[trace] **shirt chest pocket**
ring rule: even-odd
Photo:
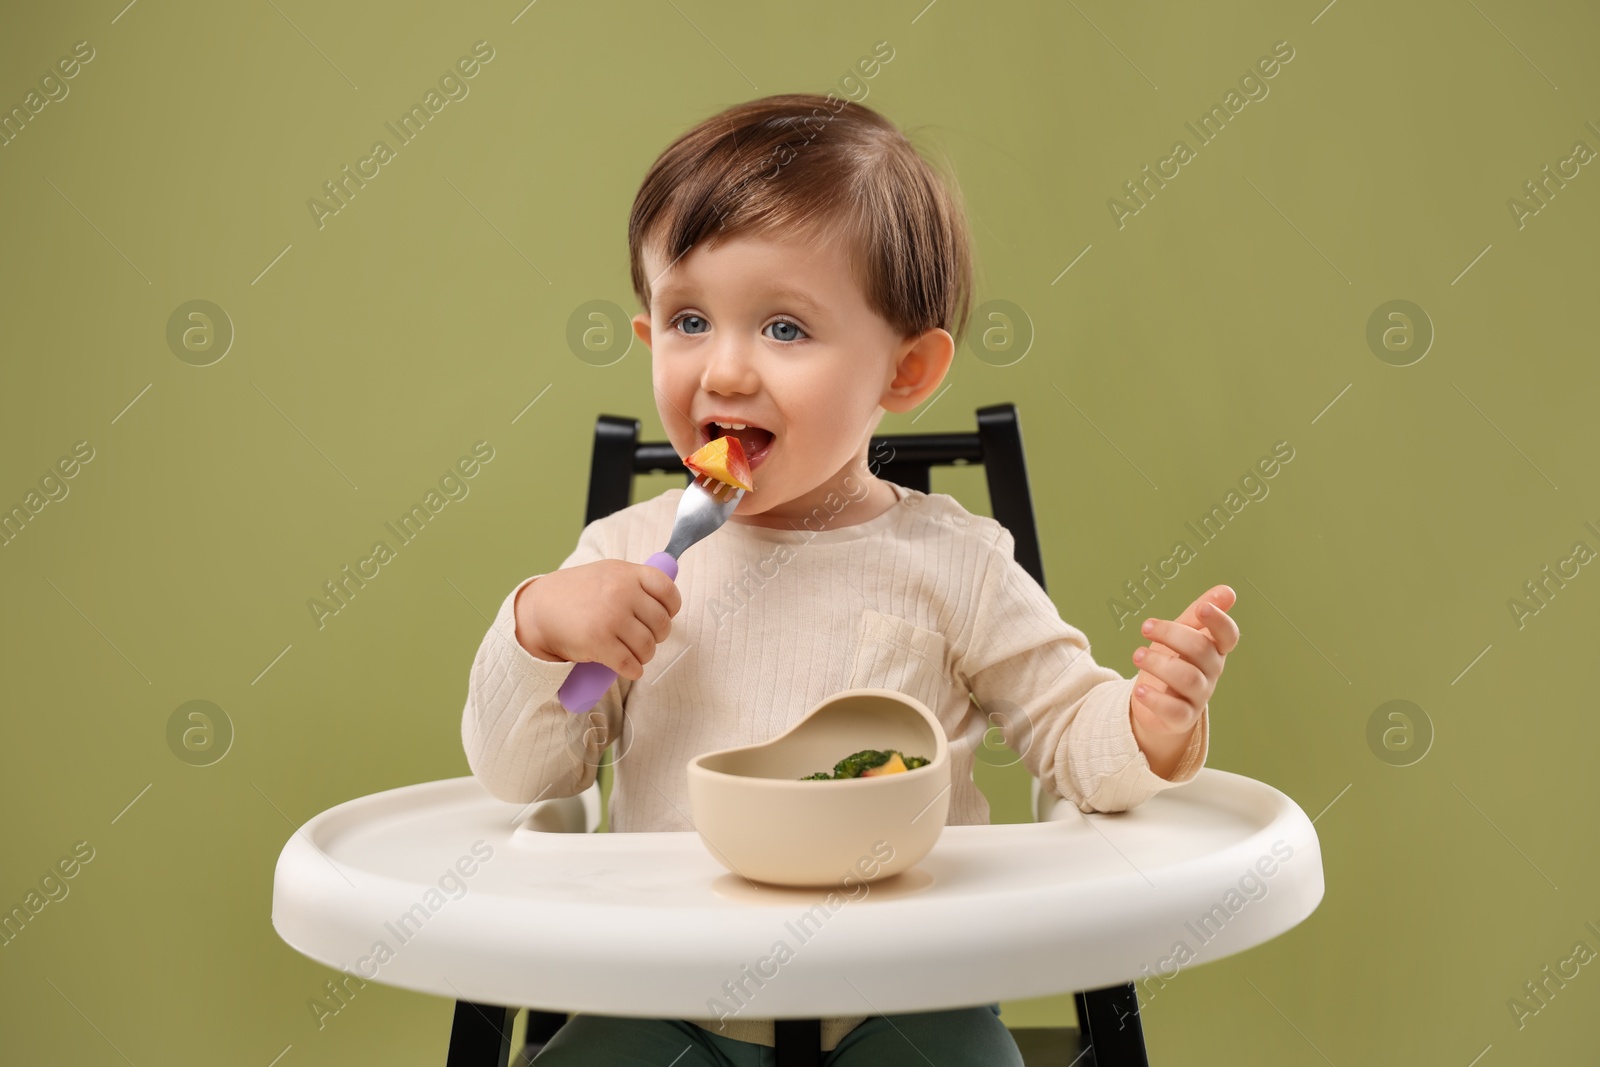
[[[869,687],[887,689],[908,694],[921,702],[937,715],[948,694],[957,684],[949,665],[946,641],[941,634],[924,629],[902,618],[866,609],[860,624],[856,649],[847,684],[848,688]]]

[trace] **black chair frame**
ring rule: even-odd
[[[926,493],[930,491],[930,469],[936,465],[983,465],[994,518],[1012,534],[1016,561],[1044,588],[1044,573],[1017,412],[1011,402],[977,408],[976,433],[935,433],[874,436],[868,456],[868,466],[877,477]],[[1079,1022],[1078,1039],[1036,1042],[1065,1067],[1148,1067],[1136,989],[1132,982],[1074,994]],[[641,442],[639,420],[602,414],[597,421],[585,521],[590,523],[630,505],[634,478],[642,474],[683,473],[687,486],[690,475],[670,442]],[[518,1009],[457,1000],[446,1067],[507,1067],[513,1026]],[[820,1019],[779,1019],[775,1021],[777,1067],[821,1067]],[[542,1045],[569,1017],[564,1013],[529,1009],[525,1045],[530,1050]]]

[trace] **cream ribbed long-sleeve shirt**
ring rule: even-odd
[[[996,520],[970,514],[947,494],[926,494],[895,485],[898,503],[866,522],[836,527],[824,508],[800,529],[772,529],[731,522],[683,553],[678,579],[683,605],[639,680],[620,678],[587,715],[570,714],[556,696],[572,665],[537,659],[516,641],[514,603],[527,578],[508,594],[474,658],[461,733],[470,768],[495,798],[518,803],[577,794],[593,782],[603,749],[616,742],[610,816],[613,832],[691,831],[685,764],[699,753],[763,742],[783,732],[826,697],[846,688],[873,686],[905,692],[919,699],[944,725],[949,741],[952,787],[947,825],[989,823],[988,803],[972,779],[975,751],[993,725],[1043,786],[1087,811],[1125,811],[1160,791],[1191,780],[1203,765],[1210,735],[1207,709],[1170,780],[1153,774],[1133,735],[1128,712],[1133,681],[1092,660],[1086,635],[1062,620],[1049,597],[1013,557],[1013,538]],[[610,557],[639,563],[668,543],[681,489],[672,489],[587,525],[562,569]],[[688,1020],[728,1037],[772,1045],[772,1021],[739,1016]],[[823,1020],[824,1051],[868,1016]]]

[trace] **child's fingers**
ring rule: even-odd
[[[681,607],[681,592],[675,581],[660,570],[648,565],[640,565],[640,578],[642,587],[665,608],[670,616],[677,614]]]
[[[1221,654],[1211,637],[1192,627],[1173,621],[1158,619],[1141,631],[1148,637],[1161,641],[1177,655],[1210,673],[1220,673]]]
[[[618,676],[636,680],[642,676],[642,665],[625,642],[617,638],[613,642],[608,654],[600,660],[613,670]]]
[[[1143,692],[1135,691],[1133,698],[1146,708],[1150,715],[1145,717],[1146,725],[1163,732],[1174,733],[1185,732],[1193,727],[1195,719],[1194,709],[1187,701],[1167,693],[1158,693],[1151,687],[1145,685]],[[1148,721],[1151,715],[1157,720],[1154,724]]]
[[[668,608],[655,599],[647,597],[642,599],[637,610],[637,618],[649,629],[656,643],[664,642],[670,635],[672,624]]]
[[[1143,672],[1153,676],[1166,684],[1168,691],[1184,698],[1197,707],[1207,698],[1210,683],[1204,672],[1195,665],[1177,657],[1153,652],[1149,650],[1140,650],[1143,654],[1137,656],[1135,661]]]
[[[1206,630],[1210,632],[1218,650],[1224,656],[1237,648],[1241,635],[1237,623],[1229,614],[1216,606],[1207,604],[1200,611],[1200,619]]]
[[[626,651],[627,655],[621,661],[621,666],[615,668],[619,673],[635,679],[642,675],[643,665],[651,659],[654,653],[655,640],[648,627],[636,618],[625,621],[619,629],[617,636],[618,641]]]
[[[1200,612],[1204,606],[1210,604],[1226,610],[1231,609],[1236,602],[1237,594],[1232,588],[1226,585],[1218,585],[1209,589],[1187,607],[1175,618],[1179,623],[1199,628],[1203,622]]]

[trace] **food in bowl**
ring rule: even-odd
[[[753,491],[753,473],[739,438],[731,436],[722,436],[701,447],[683,461],[685,466],[698,474],[705,474],[717,480],[747,491]]]
[[[930,761],[926,757],[916,756],[904,757],[900,751],[892,750],[861,750],[837,762],[832,773],[824,771],[805,776],[799,780],[831,780],[864,777],[873,777],[904,772],[927,765]]]
[[[951,800],[951,747],[941,722],[916,698],[897,691],[875,688],[852,688],[827,696],[780,736],[754,744],[704,753],[689,760],[685,768],[692,823],[714,861],[737,878],[783,886],[847,886],[855,882],[885,880],[913,867],[931,851],[945,826]],[[827,788],[800,779],[800,774],[868,746],[902,753],[926,754],[929,762],[908,773],[893,773],[865,782],[841,781]],[[859,863],[868,854],[881,860],[874,870],[862,870]]]

